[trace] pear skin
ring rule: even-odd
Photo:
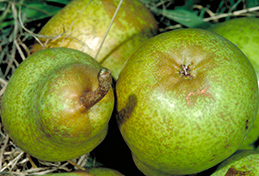
[[[258,53],[259,43],[259,18],[249,17],[241,17],[243,18],[238,18],[230,20],[220,23],[216,24],[206,30],[208,30],[214,32],[224,37],[233,43],[245,54],[252,64],[256,72],[257,78],[258,80],[259,78],[259,57]],[[258,114],[255,121],[253,126],[240,147],[240,149],[255,149],[255,147],[254,142],[258,140],[259,134],[259,114]]]
[[[45,174],[45,176],[125,176],[116,170],[108,168],[100,167],[97,168],[86,168],[86,170],[84,171],[78,171],[67,173],[57,173],[49,174]]]

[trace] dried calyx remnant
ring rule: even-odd
[[[192,78],[194,77],[191,75],[191,70],[189,66],[190,65],[184,64],[182,64],[180,68],[179,74],[185,77]]]
[[[84,92],[80,98],[80,102],[85,106],[85,108],[89,109],[90,108],[98,102],[107,94],[111,87],[112,81],[111,71],[106,68],[101,68],[97,76],[97,77],[99,84],[97,89],[93,91],[89,92]]]

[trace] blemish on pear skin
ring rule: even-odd
[[[215,159],[216,155],[213,155],[213,158],[209,161],[213,161]]]
[[[118,123],[119,127],[120,126],[127,121],[127,118],[128,120],[135,107],[137,103],[137,98],[135,94],[131,94],[128,98],[128,100],[124,108],[121,109],[116,116]]]
[[[190,100],[190,96],[195,94],[193,92],[189,92],[191,93],[188,93],[186,97],[184,98],[188,101],[185,103],[190,104],[191,104]]]
[[[248,130],[248,126],[249,120],[246,120],[246,125],[245,129]]]
[[[227,148],[231,145],[231,143],[227,145],[224,147]]]
[[[225,175],[226,176],[238,176],[236,175],[243,176],[248,176],[250,173],[250,171],[240,171],[235,169],[235,168],[232,167],[230,168],[229,169]]]
[[[191,103],[190,97],[194,95],[201,96],[202,95],[203,96],[207,96],[212,98],[213,99],[215,98],[211,97],[209,92],[207,92],[209,88],[208,89],[208,85],[206,85],[205,88],[198,90],[195,92],[190,91],[186,96],[185,98],[186,100],[186,104],[188,105],[192,104]]]

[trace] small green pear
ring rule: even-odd
[[[2,113],[1,117],[4,128],[17,146],[32,156],[41,160],[52,161],[63,161],[73,159],[89,152],[102,142],[106,135],[109,121],[114,107],[114,94],[111,86],[112,78],[109,70],[102,68],[99,63],[87,54],[74,49],[64,48],[50,48],[34,53],[21,63],[12,76],[7,86],[1,101],[1,107]]]
[[[75,172],[70,172],[60,173],[56,173],[44,174],[44,176],[95,176],[87,172],[83,171],[73,171]]]
[[[227,21],[226,22],[218,23],[207,29],[210,31],[212,31],[224,37],[229,40],[233,43],[245,54],[252,64],[255,70],[257,75],[257,79],[259,80],[259,56],[258,52],[259,44],[259,18],[248,17],[244,17],[242,18],[238,18]],[[254,149],[254,142],[258,139],[259,135],[259,112],[258,114],[255,121],[253,126],[247,136],[245,141],[244,141],[240,147],[240,149]]]
[[[158,27],[153,16],[146,6],[138,0],[125,0],[123,1],[107,36],[102,46],[101,45],[116,10],[121,0],[73,0],[49,20],[39,33],[40,35],[51,36],[59,36],[49,41],[49,38],[39,38],[44,45],[43,47],[38,43],[33,46],[32,51],[35,52],[43,48],[60,47],[64,47],[73,48],[85,52],[96,59],[104,67],[110,69],[114,78],[116,79],[126,60],[133,50],[134,50],[147,39],[153,36],[157,33]],[[101,46],[100,53],[98,51]]]
[[[45,174],[45,176],[125,176],[118,171],[113,169],[101,167],[97,167],[95,168],[86,168],[86,170],[84,171],[78,171],[67,173],[57,173],[49,174]]]
[[[124,175],[119,172],[115,170],[109,168],[105,168],[99,167],[101,168],[87,168],[86,171],[87,172],[93,175],[100,176],[122,176]]]
[[[217,34],[201,29],[179,29],[160,34],[148,40],[130,56],[120,74],[116,84],[117,109],[118,113],[117,119],[121,134],[132,152],[133,159],[140,170],[148,176],[181,175],[194,174],[208,169],[223,161],[238,149],[253,124],[257,113],[259,100],[257,80],[255,70],[245,55],[234,44]]]
[[[219,165],[217,169],[211,176],[258,176],[259,174],[259,153],[258,151],[250,150],[238,150],[238,151],[228,158],[223,162]]]

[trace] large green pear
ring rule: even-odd
[[[253,123],[257,113],[258,105],[258,90],[256,74],[254,68],[246,57],[235,45],[219,35],[202,29],[178,29],[158,35],[148,40],[131,55],[120,74],[116,84],[118,118],[117,118],[121,134],[131,150],[134,161],[139,169],[148,176],[181,175],[198,173],[219,163],[234,153],[242,143]]]
[[[258,176],[259,174],[259,153],[258,151],[250,150],[238,150],[235,154],[230,157],[220,164],[217,169],[211,176]]]
[[[234,43],[241,51],[245,54],[252,64],[256,72],[257,78],[258,80],[259,78],[259,56],[258,52],[259,44],[259,18],[248,17],[244,17],[242,18],[238,18],[227,21],[222,23],[218,23],[207,29],[209,30],[217,33]],[[254,124],[247,137],[240,147],[240,149],[254,149],[254,142],[258,139],[259,135],[259,112],[258,114],[254,123]]]
[[[98,62],[85,53],[73,49],[65,48],[50,48],[35,53],[31,55],[24,61],[20,65],[16,70],[9,81],[1,101],[2,121],[4,128],[17,146],[29,154],[41,160],[52,161],[63,161],[72,159],[87,153],[94,149],[97,145],[101,143],[107,134],[108,123],[112,113],[114,105],[114,95],[111,86],[111,75],[107,75],[107,69],[102,68]]]
[[[39,33],[40,35],[51,36],[58,36],[54,39],[50,40],[50,38],[39,38],[44,45],[43,47],[38,43],[33,46],[32,51],[35,52],[42,48],[63,47],[73,48],[85,52],[93,57],[105,67],[110,69],[114,78],[117,79],[120,71],[129,55],[141,44],[146,40],[156,34],[158,28],[155,19],[149,10],[138,0],[125,0],[123,1],[107,36],[102,46],[101,45],[117,7],[118,7],[120,0],[73,0],[66,6],[49,20]],[[96,56],[100,46],[101,48],[100,53]]]
[[[102,167],[96,167],[94,168],[86,168],[86,170],[84,171],[78,171],[66,173],[57,173],[49,174],[45,174],[45,176],[125,176],[118,171],[113,169]]]

